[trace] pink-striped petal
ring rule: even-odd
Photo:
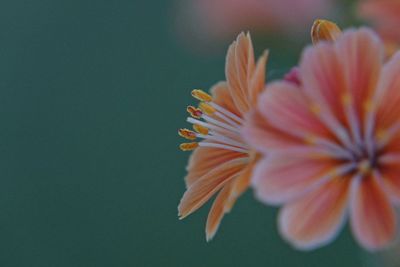
[[[333,179],[321,187],[297,201],[285,205],[282,209],[279,215],[279,228],[282,236],[298,249],[305,250],[310,250],[325,245],[333,240],[339,232],[345,220],[346,210],[350,180],[349,177],[339,177]]]
[[[376,104],[377,108],[376,113],[376,127],[381,130],[386,130],[397,123],[397,125],[400,121],[400,117],[397,115],[400,114],[400,105],[398,104],[400,101],[400,52],[398,52],[386,63],[382,71],[381,75],[374,100]]]
[[[391,204],[388,196],[375,176],[370,175],[361,179],[357,178],[353,179],[351,192],[350,213],[352,231],[357,241],[365,248],[371,251],[375,251],[383,248],[389,245],[395,237],[396,231],[396,220],[395,213]]]
[[[255,191],[257,198],[264,203],[273,205],[285,203],[296,199],[327,182],[332,176],[337,174],[337,167],[335,162],[326,158],[313,158],[309,156],[300,157],[292,157],[286,154],[282,155],[271,154],[259,162],[253,172],[252,185]]]
[[[343,110],[342,101],[343,97],[347,94],[345,78],[343,71],[343,67],[337,54],[333,43],[320,42],[316,46],[307,48],[303,53],[300,64],[299,69],[304,91],[312,102],[314,106],[318,107],[323,114],[327,114],[331,118],[335,118],[342,125],[346,124],[345,114]]]
[[[276,149],[289,148],[304,145],[304,140],[289,135],[282,131],[271,126],[271,125],[263,115],[256,109],[254,109],[247,114],[242,132],[242,136],[249,145],[261,152],[268,154],[271,149]]]
[[[347,91],[351,97],[351,101],[357,113],[358,118],[363,118],[363,112],[366,102],[370,101],[373,93],[376,88],[380,73],[384,56],[384,47],[378,36],[373,32],[365,27],[358,30],[347,30],[335,44],[338,58],[343,69],[343,74],[345,78],[345,86]]]
[[[284,82],[276,82],[268,86],[266,92],[261,95],[258,107],[261,114],[275,127],[291,136],[299,138],[304,140],[304,144],[317,137],[330,139],[333,137],[326,128],[315,115],[312,110],[313,108],[307,100],[303,92],[299,87],[292,83],[283,81]]]

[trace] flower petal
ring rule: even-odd
[[[400,100],[400,90],[398,90],[400,86],[400,53],[398,52],[387,62],[383,68],[379,82],[374,100],[376,103],[377,108],[376,113],[376,127],[382,130],[386,130],[392,126],[400,122],[400,118],[398,115],[400,112],[400,105],[398,104]]]
[[[206,237],[207,241],[210,241],[215,235],[218,229],[222,219],[225,213],[228,212],[227,207],[227,206],[233,185],[233,181],[229,181],[218,194],[214,202],[208,215],[206,227]]]
[[[245,118],[244,126],[242,129],[242,135],[246,142],[258,151],[268,154],[271,149],[277,149],[288,148],[298,146],[305,143],[300,139],[289,135],[282,131],[271,126],[271,125],[263,115],[256,109],[250,111]]]
[[[348,198],[349,177],[339,177],[333,179],[321,187],[297,201],[288,204],[284,206],[279,215],[279,229],[284,238],[297,248],[303,250],[310,250],[324,245],[330,242],[336,237],[344,222],[346,211],[346,206]]]
[[[345,78],[345,83],[346,89],[352,97],[352,101],[359,118],[362,118],[364,107],[366,102],[371,100],[372,94],[376,88],[384,56],[384,47],[378,36],[373,32],[365,27],[358,30],[347,30],[336,43],[337,54],[343,69],[343,74]]]
[[[363,178],[364,179],[353,179],[351,195],[352,196],[350,205],[351,223],[351,227],[354,235],[358,242],[365,248],[371,251],[374,251],[382,248],[390,244],[394,239],[396,232],[396,219],[394,210],[389,201],[387,194],[383,191],[382,186],[378,181],[376,177],[371,175]]]
[[[335,161],[325,158],[298,157],[290,156],[286,154],[282,155],[270,154],[264,159],[260,161],[254,171],[252,179],[252,185],[258,199],[267,204],[282,204],[291,201],[320,186],[327,181],[334,175],[336,175],[337,165]]]
[[[251,106],[256,105],[257,103],[258,97],[263,90],[265,90],[265,81],[266,65],[268,58],[269,53],[268,51],[264,51],[263,55],[258,59],[257,64],[255,70],[253,74],[250,78],[249,92],[248,96]]]
[[[250,95],[252,96],[250,84],[255,70],[254,53],[251,38],[249,34],[240,33],[237,40],[229,47],[226,58],[226,62],[225,73],[228,85],[234,102],[236,106],[240,111],[243,114],[249,110],[251,102]]]
[[[338,57],[333,43],[320,42],[315,46],[308,48],[303,52],[299,68],[300,75],[304,91],[312,102],[312,105],[319,108],[322,114],[328,114],[327,116],[331,118],[335,118],[340,125],[345,125],[346,121],[342,106],[341,97],[346,94],[345,76],[343,74],[343,67]]]
[[[220,82],[216,84],[210,89],[213,97],[213,102],[226,109],[236,115],[240,117],[241,117],[241,113],[240,112],[233,101],[232,97],[227,84],[226,82]]]
[[[276,82],[269,85],[266,92],[261,95],[258,107],[260,112],[272,125],[288,135],[303,139],[303,146],[312,138],[317,137],[331,139],[333,137],[312,111],[312,107],[308,102],[302,90],[294,84],[289,82]]]
[[[188,187],[182,198],[178,208],[180,217],[183,218],[189,215],[199,208],[215,193],[222,188],[225,184],[227,182],[233,178],[244,168],[248,161],[240,158],[238,159],[234,159],[219,166],[215,168],[200,178]]]
[[[189,187],[204,175],[224,163],[232,160],[238,158],[243,158],[248,156],[242,153],[237,152],[224,149],[203,147],[198,147],[192,154],[189,160],[189,163],[187,167],[188,174],[185,178],[186,186]]]

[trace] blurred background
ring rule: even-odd
[[[353,241],[347,228],[333,244],[313,252],[303,253],[294,250],[280,238],[276,230],[276,209],[266,207],[254,200],[250,190],[241,198],[230,215],[226,216],[216,237],[212,242],[206,244],[204,230],[209,204],[185,220],[178,221],[177,206],[185,189],[183,180],[188,154],[180,151],[177,146],[181,140],[176,133],[177,129],[186,126],[186,105],[194,103],[189,92],[194,88],[208,88],[217,81],[224,79],[225,50],[240,30],[251,30],[257,55],[266,48],[271,48],[268,79],[279,78],[297,62],[302,47],[310,42],[309,33],[312,21],[319,17],[337,19],[342,27],[358,23],[354,18],[355,3],[351,1],[319,0],[211,1],[190,0],[162,1],[99,1],[3,0],[0,4],[0,163],[0,266],[199,266],[370,266],[375,258],[362,252]]]

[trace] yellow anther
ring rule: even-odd
[[[193,117],[199,119],[203,114],[203,112],[199,109],[195,107],[191,106],[188,106],[187,108],[187,112]]]
[[[321,112],[321,107],[317,104],[312,104],[310,107],[311,112],[315,114],[315,115],[319,115]]]
[[[344,106],[348,106],[352,104],[352,96],[350,94],[346,93],[342,95],[341,100]]]
[[[359,161],[358,167],[358,171],[362,174],[368,174],[371,170],[371,165],[369,161],[370,160],[365,159],[360,162]]]
[[[312,145],[316,143],[316,137],[314,135],[311,134],[307,135],[304,139],[304,141],[308,144]]]
[[[180,129],[179,128],[178,133],[180,136],[189,140],[195,140],[196,138],[196,133],[188,129]]]
[[[341,31],[339,27],[336,24],[332,22],[327,20],[326,20],[319,19],[315,20],[311,30],[311,37],[313,44],[316,44],[321,41],[334,41],[341,35]]]
[[[193,97],[201,101],[209,102],[212,101],[212,96],[202,90],[198,89],[193,89],[191,93]]]
[[[181,146],[179,146],[182,151],[191,151],[195,149],[199,146],[197,142],[194,142],[190,143],[183,143],[179,145]]]
[[[380,129],[382,130],[378,130],[376,134],[376,136],[377,140],[381,142],[386,140],[388,136],[387,131]]]
[[[194,130],[199,133],[203,135],[208,135],[209,131],[208,128],[205,127],[197,124],[194,124],[193,127]]]
[[[199,107],[202,111],[208,115],[211,115],[216,112],[215,108],[214,108],[210,105],[205,102],[201,102],[199,105]]]
[[[372,100],[367,100],[366,102],[365,100],[363,107],[366,112],[371,112],[374,108],[374,104]]]

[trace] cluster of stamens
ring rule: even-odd
[[[193,97],[200,101],[198,107],[190,106],[187,107],[187,111],[191,116],[187,118],[187,122],[192,123],[193,131],[185,128],[178,130],[179,135],[194,142],[180,144],[180,149],[184,151],[191,151],[198,147],[208,147],[224,149],[244,153],[248,153],[248,148],[241,138],[240,131],[243,120],[237,115],[222,107],[214,102],[212,96],[201,90],[196,89],[191,92]],[[203,141],[197,142],[196,139],[203,139]]]

